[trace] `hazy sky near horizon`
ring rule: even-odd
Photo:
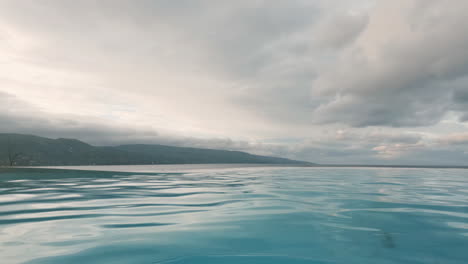
[[[26,133],[52,137],[74,137],[99,145],[130,143],[154,143],[239,150],[324,163],[419,164],[468,164],[468,17],[468,0],[406,0],[245,0],[231,1],[185,0],[123,1],[117,0],[83,1],[61,0],[0,0],[0,132]]]

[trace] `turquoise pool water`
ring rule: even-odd
[[[0,170],[0,263],[62,264],[179,263],[254,263],[267,264],[284,263],[354,263],[358,264],[395,263],[468,264],[468,170],[457,169],[315,168],[242,168],[191,170],[181,169],[181,173],[167,171],[158,175],[156,166],[151,168],[155,173],[110,172],[30,169]]]

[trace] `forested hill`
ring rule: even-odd
[[[30,135],[14,134],[4,134],[0,133],[0,165],[7,166],[11,165],[22,166],[50,166],[73,165],[109,165],[152,164],[195,164],[228,163],[286,164],[307,165],[311,165],[311,163],[275,157],[253,155],[245,152],[209,149],[179,147],[159,145],[144,145],[140,144],[115,146],[94,146],[75,139],[64,139],[66,138],[52,139]]]

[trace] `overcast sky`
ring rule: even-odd
[[[0,0],[0,132],[27,133],[50,137],[74,137],[99,145],[112,145],[124,143],[152,143],[241,150],[255,153],[281,156],[321,163],[420,164],[445,164],[468,165],[468,15],[468,1],[464,0],[216,0],[90,1],[62,0]]]

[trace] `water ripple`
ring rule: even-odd
[[[30,169],[0,170],[0,259],[5,263],[55,264],[60,263],[314,263],[442,263],[453,264],[466,263],[468,259],[468,171],[443,169],[273,168],[235,168],[178,173],[139,173]]]

